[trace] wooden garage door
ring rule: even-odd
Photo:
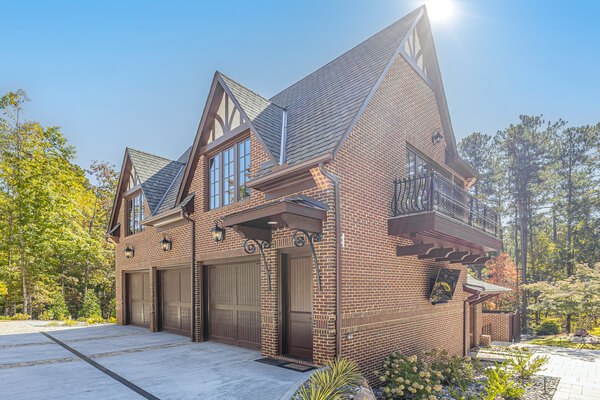
[[[161,329],[170,332],[190,336],[191,334],[191,314],[192,310],[191,301],[191,279],[189,266],[182,268],[159,270],[160,281]]]
[[[242,264],[211,266],[207,267],[208,317],[208,335],[209,339],[249,348],[260,348],[260,265],[256,262]]]
[[[149,288],[148,290],[149,279],[148,273],[139,272],[137,273],[126,273],[126,280],[127,312],[127,324],[149,327],[150,315]]]

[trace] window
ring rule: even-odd
[[[250,196],[250,190],[245,186],[250,178],[250,139],[247,139],[223,150],[209,160],[209,209],[213,209],[239,201]]]
[[[431,169],[428,161],[423,158],[410,149],[407,149],[406,166],[406,173],[407,177],[411,177],[427,175]]]
[[[139,194],[133,197],[128,200],[128,235],[132,235],[136,233],[144,231],[144,227],[141,223],[144,219],[145,216],[144,207],[145,206],[143,193],[139,193]]]

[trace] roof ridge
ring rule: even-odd
[[[163,159],[169,161],[184,165],[184,163],[179,162],[179,161],[168,158],[144,151],[136,149],[130,147],[126,147],[126,148],[128,151],[132,150],[136,152],[141,153],[152,156],[154,157]]]
[[[282,90],[274,95],[268,100],[273,102],[272,99],[278,96],[287,90],[298,84],[334,62],[343,57],[365,43],[388,29],[400,23],[405,21],[415,14],[418,14],[420,10],[426,6],[422,5],[408,14],[397,20],[391,24],[365,39],[358,44],[354,46],[334,59],[321,66],[292,84]]]
[[[265,97],[259,94],[253,90],[244,85],[228,76],[217,70],[217,73],[221,76],[231,81],[240,86],[244,89],[259,97],[283,110],[285,110],[286,109],[282,106],[276,103],[272,100]]]

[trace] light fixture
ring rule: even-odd
[[[210,231],[212,234],[213,238],[216,242],[220,242],[224,240],[225,240],[225,236],[226,230],[222,226],[222,224],[220,220],[215,220],[215,225]]]
[[[279,223],[276,221],[271,220],[267,222],[267,224],[272,225],[276,225]]]
[[[440,143],[443,138],[442,134],[438,131],[440,130],[436,130],[434,134],[432,136],[432,142],[433,144],[437,144]]]
[[[129,244],[127,244],[125,250],[124,249],[125,257],[129,259],[134,257],[134,251],[133,247]]]
[[[166,252],[171,250],[172,248],[172,241],[167,238],[166,235],[165,235],[161,241],[160,243],[161,243],[162,250]]]

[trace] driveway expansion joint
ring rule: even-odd
[[[159,400],[159,398],[146,391],[133,383],[105,367],[83,354],[45,332],[40,332],[40,333],[59,345],[72,353],[84,361],[96,368],[107,375],[118,381],[130,389],[134,391],[145,398],[149,400]]]

